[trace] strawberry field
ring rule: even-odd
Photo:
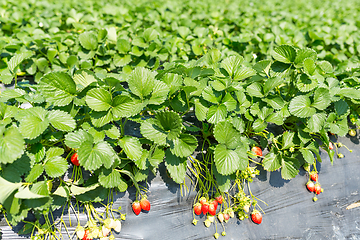
[[[0,0],[0,206],[2,235],[4,239],[230,239],[360,239],[357,209],[360,162],[358,129],[360,124],[360,17],[357,0],[339,1],[281,0],[260,1],[221,0],[215,3],[209,0],[185,1],[168,0],[152,1],[70,1]]]

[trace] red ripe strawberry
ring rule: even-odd
[[[134,201],[132,205],[132,208],[135,214],[138,215],[140,214],[141,210],[141,206],[139,201]]]
[[[314,171],[313,170],[310,174],[310,178],[314,181],[317,182],[318,180],[318,174]]]
[[[202,207],[202,212],[205,216],[208,212],[209,210],[209,202],[208,204],[207,202],[203,204]]]
[[[200,215],[202,211],[202,205],[200,203],[196,203],[194,206],[194,212],[196,215]]]
[[[254,155],[261,156],[262,156],[262,151],[260,147],[254,146],[252,149],[252,151],[256,154]]]
[[[93,239],[88,237],[88,236],[90,232],[88,228],[87,230],[86,228],[85,233],[82,239],[83,240],[91,240]]]
[[[215,208],[215,210],[216,210],[218,206],[218,202],[214,199],[212,199],[211,201],[210,199],[210,204],[213,204]]]
[[[212,214],[210,215],[215,216],[216,214],[216,208],[214,204],[212,203],[210,203],[208,209],[209,214]]]
[[[200,204],[202,205],[207,202],[207,199],[205,197],[201,197],[199,200]]]
[[[218,195],[220,196],[215,197],[215,200],[219,203],[217,204],[222,204],[223,200],[223,199],[222,195]]]
[[[332,150],[334,149],[332,142],[329,142],[329,149]]]
[[[72,164],[76,165],[74,166],[79,166],[78,155],[79,154],[75,153],[71,156],[71,160]]]
[[[314,187],[314,191],[317,195],[321,193],[321,185],[318,183],[316,183]]]
[[[142,198],[140,201],[140,205],[142,210],[146,211],[150,211],[150,207],[151,207],[150,203],[146,198]]]
[[[255,209],[252,213],[251,216],[252,221],[257,224],[261,224],[262,220],[262,215],[259,211]]]
[[[308,181],[310,182],[307,182],[306,186],[307,188],[310,192],[314,192],[315,190],[315,186],[313,182],[312,181]]]

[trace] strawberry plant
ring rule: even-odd
[[[79,239],[107,238],[112,230],[119,232],[121,228],[120,220],[115,218],[111,207],[113,192],[126,192],[133,185],[136,190],[136,200],[131,204],[135,214],[150,210],[150,203],[141,192],[139,182],[146,181],[151,174],[156,175],[160,165],[164,164],[169,177],[186,190],[185,177],[191,178],[197,191],[194,201],[194,226],[197,222],[196,215],[205,215],[204,226],[216,225],[214,237],[218,239],[217,224],[221,224],[226,235],[224,224],[236,215],[242,221],[250,216],[254,223],[262,222],[261,205],[267,204],[251,193],[251,183],[262,168],[268,171],[281,171],[282,178],[288,180],[296,177],[301,167],[310,173],[306,188],[317,195],[322,191],[318,181],[316,164],[322,161],[319,149],[325,149],[331,161],[345,156],[337,150],[345,146],[329,137],[356,136],[360,123],[359,98],[358,33],[355,22],[347,17],[353,15],[353,0],[342,3],[330,1],[333,8],[322,9],[317,2],[308,3],[310,11],[301,10],[302,2],[291,3],[295,7],[289,8],[285,0],[273,6],[272,1],[256,1],[239,9],[239,2],[234,0],[220,7],[207,0],[197,4],[186,0],[180,5],[175,1],[124,3],[110,1],[105,5],[91,0],[92,5],[59,1],[51,4],[43,2],[34,4],[27,0],[20,4],[5,0],[0,11],[0,82],[12,88],[0,92],[0,208],[10,225],[15,225],[22,221],[26,223],[21,233],[36,233],[44,238],[62,234],[60,228],[65,225],[63,213],[58,220],[52,218],[52,211],[80,205],[85,208],[88,219],[87,225],[77,227],[76,234]],[[105,213],[98,213],[92,203],[103,203],[106,209]],[[34,215],[36,222],[27,222],[28,215]],[[330,21],[324,20],[324,15],[337,17]]]

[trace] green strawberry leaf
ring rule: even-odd
[[[81,86],[80,89],[86,88],[88,86],[92,83],[94,82],[98,82],[98,79],[94,73],[88,70],[82,69],[75,72],[74,75],[73,79],[76,84],[78,87]]]
[[[17,66],[26,59],[30,58],[33,54],[33,52],[29,51],[25,52],[24,52],[17,54],[16,54],[9,60],[8,65],[8,69],[9,69],[11,73],[15,74],[15,72],[14,71]]]
[[[231,123],[227,121],[223,121],[215,125],[214,132],[214,136],[217,141],[221,144],[225,144],[228,149],[234,149],[239,146],[240,136],[239,132],[235,129]]]
[[[89,90],[86,95],[86,102],[88,106],[92,109],[96,111],[106,111],[111,107],[112,101],[112,97],[110,93],[104,89],[102,88],[96,88]]]
[[[323,127],[325,123],[326,119],[326,114],[324,113],[315,113],[308,121],[308,128],[309,128],[311,132],[320,132],[320,131]]]
[[[187,157],[193,153],[198,145],[197,139],[192,135],[188,134],[180,134],[178,138],[173,139],[171,143],[170,144],[170,149],[172,153],[178,157]]]
[[[84,167],[85,170],[87,170],[91,171],[96,170],[102,166],[103,164],[106,168],[110,168],[116,158],[114,151],[108,143],[104,141],[101,141],[95,144],[89,141],[84,141],[86,142],[83,142],[78,150],[78,157],[80,165]]]
[[[295,132],[291,132],[287,131],[283,133],[282,140],[282,149],[287,149],[296,145],[294,143],[293,141],[293,137],[294,139]]]
[[[162,130],[167,133],[167,139],[171,140],[176,138],[179,136],[182,129],[182,118],[175,112],[160,112],[156,114],[156,118]]]
[[[212,166],[213,172],[218,186],[220,191],[225,192],[229,191],[229,190],[231,186],[231,175],[223,175],[218,172],[216,167],[213,164]]]
[[[272,55],[274,59],[280,62],[285,63],[291,63],[295,61],[296,57],[296,51],[292,46],[286,45],[282,45],[278,47],[277,47],[272,51]]]
[[[31,170],[28,175],[25,179],[27,182],[34,182],[40,177],[44,170],[44,168],[42,164],[35,164],[31,169]]]
[[[224,144],[220,144],[216,146],[214,154],[214,161],[218,172],[223,175],[229,175],[233,173],[237,170],[239,169],[241,163],[241,159],[239,156],[237,151],[229,149]]]
[[[165,164],[168,171],[171,177],[176,183],[180,184],[184,182],[186,174],[186,167],[187,165],[186,158],[181,158],[174,155],[173,155],[169,149],[167,149],[165,153]]]
[[[51,125],[55,128],[59,130],[68,132],[74,130],[76,126],[76,122],[75,121],[69,113],[62,111],[58,110],[49,111],[47,116],[49,120]]]
[[[294,62],[297,65],[302,66],[305,59],[311,59],[315,61],[317,58],[317,53],[313,49],[307,48],[302,48],[297,51],[297,54],[295,59]]]
[[[119,144],[126,154],[128,158],[134,161],[138,160],[141,158],[143,151],[142,146],[139,139],[135,137],[127,136],[125,136],[119,140]]]
[[[114,188],[119,186],[123,180],[122,181],[121,175],[119,172],[114,169],[106,169],[102,170],[99,176],[99,184],[105,188]]]
[[[195,108],[195,114],[196,116],[199,121],[203,121],[207,119],[206,118],[209,108],[207,106],[206,102],[201,99],[196,99],[194,100]]]
[[[329,106],[331,102],[329,90],[324,88],[318,88],[315,92],[314,97],[314,101],[311,105],[311,106],[316,108],[319,110],[323,110],[327,108]]]
[[[11,128],[6,128],[2,125],[0,125],[0,163],[4,164],[8,163],[12,163],[23,155],[25,147],[25,142],[23,138],[18,129],[14,126],[10,127]]]
[[[221,62],[221,67],[224,68],[230,77],[233,78],[234,75],[238,68],[240,68],[241,65],[244,60],[245,59],[241,56],[231,56],[225,59]]]
[[[310,117],[316,113],[316,109],[311,107],[311,101],[309,97],[303,95],[299,95],[301,96],[294,97],[291,101],[289,105],[289,112],[295,116],[303,118],[308,117]]]
[[[360,90],[351,88],[343,88],[341,89],[335,94],[338,95],[352,99],[352,98],[355,99],[360,99]]]
[[[64,106],[69,104],[74,98],[76,94],[76,85],[74,81],[67,73],[61,72],[50,72],[41,78],[38,86],[41,94],[45,97],[46,101],[57,106]]]
[[[40,107],[34,107],[23,111],[23,113],[27,113],[26,117],[22,118],[19,125],[19,129],[21,133],[24,137],[29,139],[33,139],[37,137],[41,134],[48,128],[49,124],[49,120],[47,117],[47,111],[44,109]]]
[[[282,178],[288,180],[297,176],[299,172],[300,165],[297,159],[295,158],[283,157],[282,162],[281,169],[282,167],[281,174]]]
[[[80,148],[80,147],[82,143],[87,141],[89,142],[93,142],[93,138],[90,134],[85,131],[81,129],[79,130],[74,132],[68,133],[65,137],[65,143],[68,147],[73,148]]]
[[[141,67],[136,67],[131,73],[128,78],[127,81],[130,89],[132,93],[136,95],[142,99],[150,94],[153,90],[155,83],[155,73],[152,72],[148,69]]]
[[[169,92],[169,88],[168,87],[164,82],[156,80],[154,80],[153,90],[151,96],[149,100],[149,104],[153,104],[158,105],[162,104],[166,99]]]
[[[305,74],[302,74],[298,76],[298,79],[296,83],[297,88],[302,92],[308,92],[316,88],[318,84],[318,80],[314,77],[309,77],[309,76]]]
[[[299,150],[301,153],[305,161],[310,164],[313,164],[315,158],[314,157],[313,153],[309,150],[305,148],[303,148]]]
[[[1,177],[0,178],[0,204],[4,204],[8,197],[15,191],[21,187],[21,183],[13,183],[6,180]]]
[[[92,32],[84,32],[79,35],[79,39],[81,46],[87,50],[97,50],[98,46],[98,40],[96,35]]]
[[[280,154],[276,154],[273,152],[269,152],[265,157],[263,161],[264,169],[268,171],[274,171],[278,170],[281,166],[282,162],[282,158]]]
[[[207,120],[210,124],[211,123],[215,124],[224,120],[225,120],[227,113],[227,109],[225,105],[224,104],[220,104],[218,105],[214,105],[209,108],[207,115]]]
[[[46,174],[53,178],[56,178],[61,176],[64,175],[68,168],[68,164],[66,160],[63,158],[59,156],[55,156],[55,157],[48,158],[45,163],[45,166],[44,166]]]
[[[162,145],[166,145],[166,139],[167,135],[166,132],[159,127],[160,123],[155,119],[147,119],[141,123],[140,130],[141,134],[146,138],[152,141],[157,144]]]

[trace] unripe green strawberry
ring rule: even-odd
[[[218,239],[219,237],[219,233],[215,233],[214,236],[215,239]]]
[[[250,209],[250,205],[245,205],[243,208],[243,210],[247,213],[248,213]]]
[[[211,221],[207,219],[204,221],[204,225],[207,227],[210,227],[211,225]]]
[[[349,135],[353,137],[356,136],[356,130],[354,129],[350,129],[348,133]]]

